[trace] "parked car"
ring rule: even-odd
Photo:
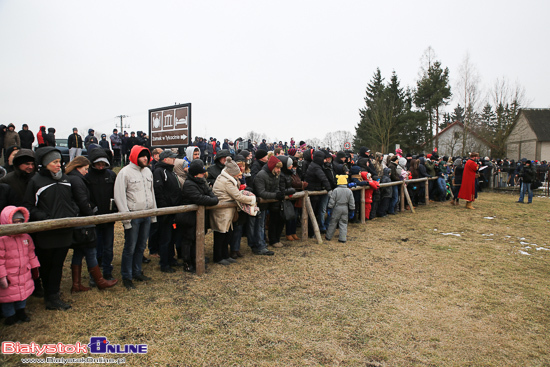
[[[56,148],[60,150],[62,155],[63,162],[66,164],[70,161],[70,158],[68,144],[68,139],[56,139]],[[88,157],[87,151],[84,147],[84,149],[82,149],[82,151],[81,155]]]

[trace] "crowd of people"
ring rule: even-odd
[[[435,151],[429,154],[403,154],[401,149],[386,155],[361,146],[358,153],[309,147],[305,142],[276,143],[236,141],[196,138],[186,149],[149,149],[144,133],[129,147],[115,129],[108,142],[104,133],[98,141],[92,128],[83,140],[76,127],[69,138],[70,162],[65,166],[60,152],[43,133],[38,139],[39,148],[32,150],[33,139],[14,136],[14,126],[10,124],[5,132],[4,145],[14,143],[5,150],[7,174],[0,179],[0,216],[2,224],[114,213],[129,213],[143,210],[193,204],[210,207],[228,201],[235,201],[238,207],[222,206],[208,210],[205,230],[212,229],[214,242],[212,263],[228,267],[244,256],[240,240],[245,237],[253,255],[273,256],[276,250],[297,240],[303,199],[290,200],[295,193],[302,190],[322,192],[309,197],[315,216],[308,221],[308,234],[313,237],[317,229],[330,242],[338,231],[338,242],[346,242],[348,223],[361,222],[361,191],[352,188],[365,186],[365,221],[396,214],[400,207],[399,185],[383,184],[432,177],[426,194],[424,183],[414,181],[405,185],[413,206],[425,204],[426,196],[431,201],[449,201],[453,206],[464,200],[468,209],[474,209],[473,203],[484,186],[486,172],[501,172],[504,163],[480,158],[476,152],[466,157],[439,157]],[[72,292],[85,292],[91,289],[82,284],[82,259],[86,259],[91,286],[104,290],[117,284],[113,269],[114,222],[99,225],[46,231],[30,236],[26,234],[0,237],[0,301],[6,325],[30,320],[25,311],[25,300],[31,295],[44,298],[46,309],[65,310],[72,306],[61,299],[60,290],[63,264],[71,248]],[[188,272],[196,272],[195,244],[196,224],[195,211],[122,221],[124,236],[120,273],[124,287],[129,290],[136,288],[135,282],[145,283],[152,279],[143,272],[142,264],[158,259],[161,272],[174,273],[178,267]],[[533,162],[523,159],[509,176],[522,184],[520,203],[528,193],[528,203],[532,202],[532,185],[537,177]],[[111,168],[127,162],[117,175]],[[84,148],[88,156],[81,155]]]

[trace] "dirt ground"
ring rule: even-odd
[[[128,292],[121,284],[109,290],[70,294],[69,255],[62,284],[63,298],[73,304],[67,312],[45,311],[42,300],[30,297],[27,309],[33,321],[8,327],[0,325],[1,340],[25,343],[89,343],[92,336],[105,336],[111,344],[147,344],[147,354],[103,355],[112,358],[126,358],[126,364],[133,366],[535,366],[550,366],[548,326],[550,322],[550,243],[548,239],[550,198],[536,197],[531,205],[514,203],[518,197],[506,194],[482,193],[472,212],[443,202],[417,207],[417,214],[403,213],[350,226],[347,244],[333,240],[320,245],[312,240],[292,242],[271,257],[252,255],[243,237],[242,246],[245,257],[230,266],[211,264],[202,278],[180,271],[172,274],[161,273],[156,259],[143,269],[153,280],[146,283],[136,283],[137,289]],[[117,223],[114,276],[119,276],[123,236],[122,227]],[[21,355],[1,355],[0,366],[22,365]],[[213,236],[207,235],[206,255],[211,257]],[[93,356],[74,354],[66,357]]]

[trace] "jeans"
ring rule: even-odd
[[[82,149],[81,148],[77,148],[73,147],[74,148],[70,148],[69,151],[70,161],[72,161],[76,156],[80,156],[82,151]]]
[[[533,198],[533,192],[531,188],[531,183],[528,183],[522,182],[521,187],[520,193],[519,202],[524,202],[524,198],[526,190],[528,193],[528,203],[531,203]]]
[[[247,233],[248,243],[249,247],[254,251],[259,251],[267,247],[265,240],[265,226],[266,210],[261,210],[263,211],[259,211],[255,217],[250,216],[248,223]]]
[[[325,222],[325,217],[329,200],[329,196],[330,195],[326,194],[320,196],[318,211],[316,214],[316,216],[319,226],[320,231],[326,231],[327,226]],[[330,218],[327,220],[330,221]]]
[[[82,265],[82,260],[85,255],[86,258],[86,262],[89,269],[93,268],[98,265],[96,254],[96,248],[91,248],[80,246],[73,249],[72,265]]]
[[[392,196],[388,210],[388,214],[395,214],[395,209],[397,204],[399,200],[399,190],[398,185],[396,185],[392,187]]]
[[[100,266],[102,266],[103,274],[111,274],[113,269],[112,263],[113,259],[114,229],[114,222],[110,223],[105,223],[96,225],[97,241],[97,258],[102,260]]]
[[[235,225],[234,223],[232,233],[230,241],[230,249],[232,252],[236,251],[240,251],[241,240],[244,228],[244,224],[242,225]]]
[[[0,304],[1,306],[2,313],[5,318],[15,315],[16,311],[20,309],[24,309],[26,306],[26,300],[22,300],[24,301],[17,301],[8,303],[4,303]]]
[[[151,221],[150,216],[145,218],[132,219],[131,222],[132,228],[124,230],[125,240],[121,262],[121,272],[123,279],[130,279],[141,274],[142,270],[141,266],[144,252],[149,234],[149,229]]]
[[[439,200],[441,201],[445,201],[446,199],[446,183],[444,178],[442,177],[438,177],[437,179],[437,183],[439,190]]]

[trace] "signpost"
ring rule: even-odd
[[[344,145],[344,149],[346,150],[350,150],[351,148],[351,144],[350,142],[346,142]]]
[[[191,103],[183,104],[153,109],[149,110],[149,135],[152,148],[161,147],[187,146],[190,144],[191,128]]]

